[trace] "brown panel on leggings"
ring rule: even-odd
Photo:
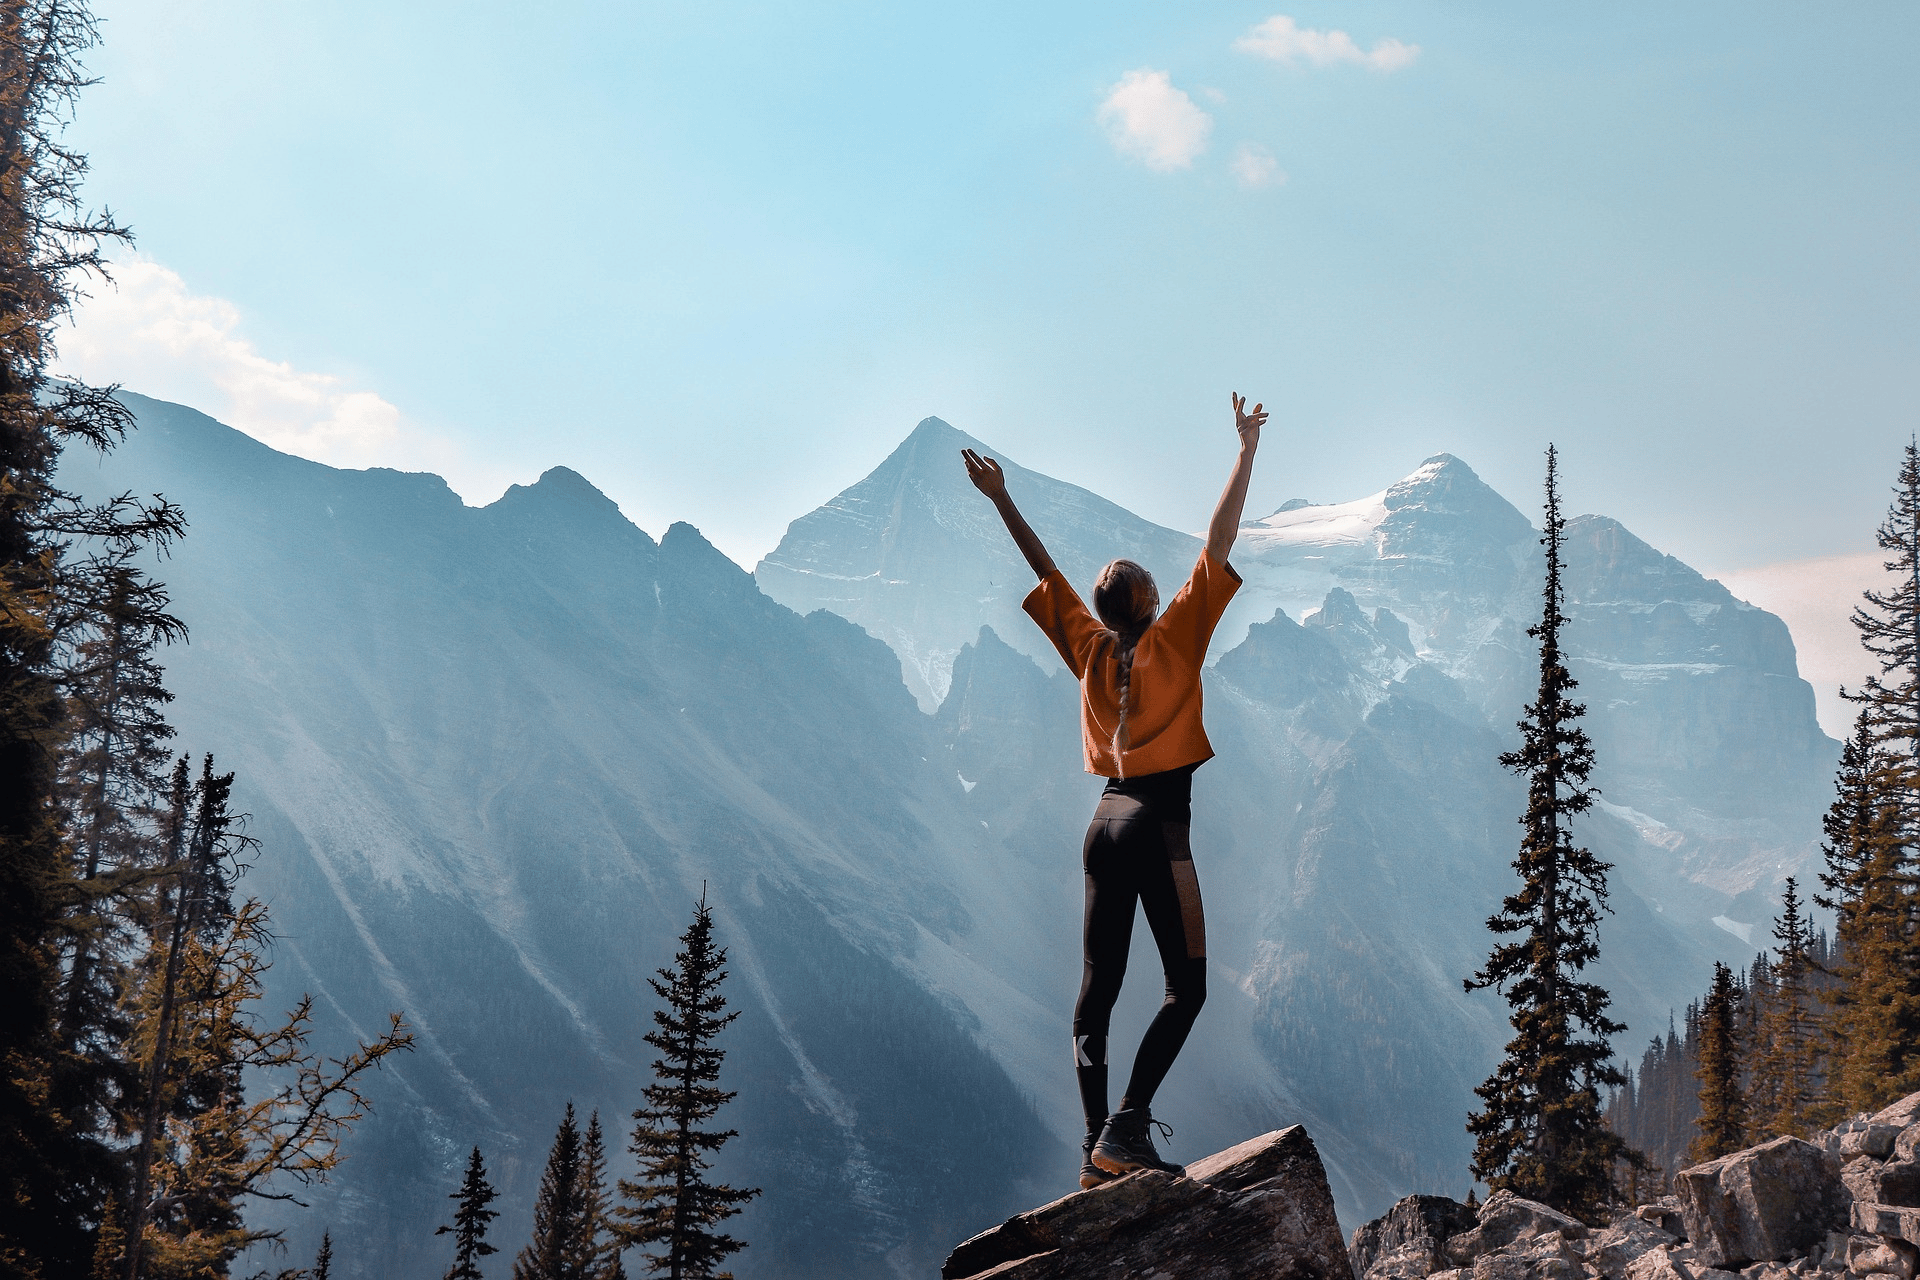
[[[1116,793],[1103,793],[1096,807],[1094,819],[1132,819],[1142,817],[1147,806],[1139,799]]]
[[[1164,823],[1162,828],[1180,908],[1188,959],[1204,958],[1206,954],[1205,927],[1201,896],[1190,848],[1190,828],[1183,824]]]

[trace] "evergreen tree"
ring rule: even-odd
[[[1782,909],[1772,931],[1776,944],[1768,970],[1771,981],[1764,997],[1756,991],[1757,1014],[1755,1041],[1751,1055],[1750,1126],[1748,1141],[1755,1144],[1779,1136],[1799,1136],[1809,1129],[1815,1075],[1810,1007],[1809,969],[1812,937],[1801,907],[1797,881],[1790,876],[1785,882]]]
[[[1852,738],[1845,744],[1836,780],[1836,797],[1825,818],[1824,869],[1819,878],[1827,893],[1814,900],[1834,912],[1834,957],[1827,970],[1832,980],[1820,993],[1828,1009],[1821,1021],[1820,1051],[1826,1066],[1824,1098],[1813,1114],[1823,1124],[1855,1112],[1875,1110],[1920,1087],[1920,990],[1916,990],[1913,888],[1903,806],[1912,771],[1897,753],[1899,747],[1878,737],[1872,706],[1860,710]]]
[[[1740,1084],[1741,1048],[1737,1025],[1739,994],[1731,969],[1716,961],[1713,980],[1701,1013],[1699,1060],[1696,1076],[1700,1083],[1701,1114],[1696,1122],[1700,1133],[1687,1152],[1690,1163],[1702,1163],[1743,1148],[1747,1134],[1747,1108]]]
[[[1615,1195],[1615,1164],[1640,1158],[1602,1119],[1600,1090],[1624,1084],[1607,1038],[1626,1029],[1605,1014],[1611,998],[1601,986],[1577,977],[1598,955],[1598,917],[1607,907],[1606,864],[1571,840],[1570,820],[1591,807],[1594,749],[1578,721],[1586,709],[1569,697],[1577,685],[1564,664],[1560,635],[1564,623],[1561,551],[1564,527],[1557,490],[1557,454],[1548,448],[1543,537],[1546,567],[1541,621],[1527,633],[1540,644],[1540,690],[1519,725],[1523,745],[1500,756],[1501,765],[1529,779],[1520,853],[1513,864],[1522,886],[1487,923],[1495,934],[1521,936],[1494,947],[1485,966],[1464,984],[1468,991],[1494,986],[1506,996],[1515,1035],[1494,1074],[1475,1091],[1487,1106],[1469,1117],[1467,1128],[1477,1138],[1471,1172],[1488,1184],[1589,1219]]]
[[[91,1099],[77,1109],[54,1104],[66,1090],[59,1014],[65,915],[75,897],[73,869],[61,821],[56,779],[68,725],[59,679],[63,627],[72,620],[69,551],[75,544],[162,545],[183,528],[178,511],[165,503],[118,502],[90,507],[54,485],[61,450],[74,442],[109,449],[131,425],[131,416],[111,392],[47,377],[56,327],[68,312],[85,275],[101,271],[103,247],[128,238],[109,216],[87,214],[79,196],[87,160],[62,139],[77,97],[90,82],[79,61],[96,42],[97,28],[83,0],[0,0],[0,534],[0,1277],[85,1274],[94,1262],[93,1231],[115,1189]]]
[[[716,1087],[724,1052],[714,1044],[717,1035],[739,1015],[728,1011],[720,988],[725,978],[726,949],[714,946],[712,917],[703,893],[672,967],[660,969],[650,985],[667,1007],[653,1012],[656,1029],[645,1037],[663,1055],[652,1064],[655,1082],[644,1089],[647,1105],[635,1111],[631,1151],[640,1161],[639,1177],[618,1183],[624,1202],[615,1211],[624,1245],[640,1247],[651,1271],[678,1280],[706,1280],[731,1274],[713,1271],[720,1260],[745,1247],[745,1242],[712,1230],[760,1192],[706,1181],[712,1154],[738,1133],[703,1128],[735,1094]]]
[[[134,1112],[140,1137],[132,1152],[134,1190],[124,1280],[225,1276],[228,1264],[249,1245],[282,1237],[279,1231],[247,1228],[238,1205],[248,1195],[293,1199],[291,1191],[269,1191],[268,1182],[305,1184],[321,1180],[340,1160],[339,1141],[370,1107],[359,1079],[413,1039],[396,1013],[387,1032],[341,1058],[323,1058],[310,1049],[311,999],[304,996],[282,1022],[261,1022],[252,1011],[263,995],[269,937],[266,910],[257,900],[232,901],[242,853],[250,847],[228,805],[233,776],[215,774],[209,757],[196,784],[187,784],[185,767],[177,768],[168,824],[169,847],[175,855],[168,912],[154,928],[143,983],[134,994],[134,1053],[143,1087]]]
[[[311,1280],[331,1280],[332,1249],[330,1232],[323,1232],[323,1238],[316,1255],[315,1263],[311,1273]],[[472,1273],[477,1276],[478,1272]]]
[[[603,1131],[596,1110],[591,1115],[583,1149],[582,1166],[586,1202],[585,1225],[580,1243],[586,1272],[597,1280],[626,1280],[621,1257],[624,1248],[615,1229],[612,1214],[613,1203],[607,1180],[607,1166]]]
[[[1916,841],[1920,841],[1920,446],[1908,442],[1888,515],[1876,531],[1894,585],[1887,591],[1868,591],[1851,616],[1864,646],[1881,668],[1848,697],[1860,707],[1853,737],[1846,746],[1826,824],[1824,890],[1816,902],[1835,911],[1835,952],[1820,1045],[1828,1067],[1819,1118],[1830,1119],[1855,1110],[1873,1110],[1920,1087],[1920,864],[1916,864]]]
[[[485,1242],[488,1226],[499,1214],[488,1207],[497,1194],[488,1182],[480,1149],[477,1145],[472,1151],[461,1188],[449,1197],[457,1202],[453,1223],[437,1227],[435,1234],[453,1234],[455,1239],[455,1260],[443,1280],[483,1280],[478,1259],[497,1252],[496,1247]]]
[[[573,1106],[569,1101],[552,1146],[535,1205],[533,1239],[516,1257],[512,1274],[514,1280],[594,1280],[593,1219],[587,1165]]]

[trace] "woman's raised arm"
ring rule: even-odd
[[[1234,392],[1232,397],[1240,446],[1234,467],[1209,525],[1207,551],[1215,561],[1225,563],[1234,542],[1242,516],[1261,429],[1268,415],[1259,403],[1250,411],[1245,410],[1245,398]]]
[[[1038,577],[1043,579],[1055,571],[1055,564],[1044,546],[1018,510],[1006,490],[1004,475],[997,461],[982,456],[970,449],[963,449],[962,454],[970,481],[994,503],[1015,542]]]

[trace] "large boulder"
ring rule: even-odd
[[[1702,1264],[1710,1267],[1736,1269],[1755,1263],[1805,1255],[1832,1227],[1844,1224],[1850,1199],[1822,1149],[1797,1138],[1783,1137],[1677,1173],[1675,1183],[1688,1236]]]
[[[1190,1165],[1184,1178],[1153,1171],[1138,1173],[1024,1213],[957,1246],[941,1270],[943,1280],[991,1276],[996,1280],[1084,1280],[1088,1277],[1158,1276],[1181,1280],[1233,1280],[1254,1276],[1279,1280],[1354,1280],[1325,1174],[1313,1142],[1300,1126],[1264,1135]]]
[[[1448,1239],[1444,1251],[1449,1261],[1456,1267],[1471,1267],[1482,1257],[1503,1251],[1516,1242],[1556,1232],[1565,1240],[1581,1240],[1587,1236],[1587,1228],[1577,1220],[1543,1204],[1516,1196],[1506,1191],[1495,1191],[1481,1207],[1474,1228]]]
[[[1363,1280],[1420,1280],[1448,1266],[1443,1250],[1447,1240],[1476,1226],[1475,1209],[1445,1196],[1416,1195],[1403,1198],[1385,1215],[1355,1229],[1348,1251],[1355,1275]]]

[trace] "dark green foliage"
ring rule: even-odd
[[[536,1202],[533,1241],[515,1258],[513,1280],[617,1280],[624,1275],[619,1259],[621,1247],[610,1224],[603,1135],[596,1110],[593,1114],[583,1143],[572,1105],[568,1104],[553,1145]]]
[[[104,450],[125,433],[131,417],[109,392],[47,378],[54,328],[68,311],[81,275],[100,270],[102,245],[127,238],[108,216],[88,215],[79,198],[87,161],[61,140],[79,93],[89,83],[79,61],[96,40],[96,25],[82,0],[0,0],[0,1276],[82,1275],[93,1265],[93,1232],[113,1191],[108,1153],[94,1129],[100,1109],[98,1073],[68,1062],[60,1027],[60,972],[76,882],[57,797],[59,762],[68,729],[61,679],[63,653],[86,614],[84,594],[69,581],[75,544],[119,549],[164,543],[182,529],[179,513],[164,502],[85,505],[52,483],[62,449],[76,440]]]
[[[1754,1035],[1749,1057],[1749,1143],[1759,1143],[1778,1136],[1802,1136],[1809,1128],[1817,1078],[1812,1012],[1815,942],[1802,908],[1796,879],[1786,879],[1781,915],[1776,919],[1772,935],[1777,944],[1762,981],[1760,961],[1748,979],[1754,1007]]]
[[[655,1029],[645,1039],[664,1055],[652,1064],[656,1082],[645,1088],[646,1106],[637,1111],[630,1149],[640,1162],[638,1178],[618,1183],[624,1202],[614,1211],[624,1245],[640,1247],[651,1272],[680,1280],[698,1280],[731,1274],[713,1271],[720,1260],[745,1247],[745,1242],[712,1230],[760,1192],[706,1181],[712,1154],[737,1133],[703,1128],[734,1095],[716,1086],[724,1055],[714,1038],[739,1015],[728,1011],[720,987],[726,977],[726,950],[714,946],[712,917],[703,893],[674,964],[649,983],[668,1007],[654,1011]]]
[[[1697,1078],[1700,1083],[1700,1114],[1695,1123],[1700,1132],[1686,1154],[1692,1163],[1702,1163],[1743,1148],[1748,1130],[1746,1098],[1741,1087],[1742,1049],[1737,1021],[1740,998],[1731,969],[1716,961],[1713,981],[1701,1010]]]
[[[1640,1159],[1602,1118],[1601,1090],[1625,1084],[1607,1039],[1626,1028],[1605,1015],[1611,999],[1603,987],[1576,977],[1598,954],[1598,918],[1607,905],[1606,864],[1572,841],[1569,821],[1592,805],[1593,747],[1578,722],[1586,709],[1569,698],[1576,685],[1563,661],[1560,633],[1564,624],[1561,549],[1565,523],[1558,504],[1556,452],[1548,449],[1544,530],[1546,570],[1541,621],[1527,633],[1540,644],[1540,685],[1519,726],[1523,745],[1499,757],[1502,765],[1529,780],[1520,852],[1513,865],[1522,885],[1487,923],[1494,934],[1519,936],[1494,947],[1485,966],[1464,984],[1469,991],[1493,986],[1506,996],[1515,1035],[1494,1074],[1475,1091],[1487,1106],[1469,1117],[1467,1128],[1477,1138],[1471,1172],[1488,1184],[1589,1219],[1616,1195],[1614,1168],[1622,1159]]]
[[[1890,511],[1877,531],[1878,544],[1891,555],[1884,565],[1896,584],[1886,592],[1868,591],[1852,617],[1864,646],[1882,668],[1849,697],[1860,706],[1854,735],[1844,750],[1833,802],[1826,819],[1821,905],[1834,911],[1837,957],[1820,1046],[1829,1064],[1821,1119],[1873,1109],[1920,1087],[1920,872],[1915,851],[1920,835],[1920,446],[1907,444]]]
[[[332,1249],[330,1232],[323,1232],[322,1240],[316,1255],[315,1263],[311,1273],[311,1280],[331,1280]],[[473,1275],[478,1276],[477,1270]]]
[[[479,1259],[497,1252],[496,1247],[485,1242],[489,1223],[499,1215],[488,1207],[497,1194],[488,1182],[480,1148],[473,1148],[461,1188],[449,1196],[457,1202],[453,1223],[437,1227],[435,1234],[452,1234],[455,1239],[455,1259],[443,1280],[481,1280],[482,1274],[478,1264]]]

